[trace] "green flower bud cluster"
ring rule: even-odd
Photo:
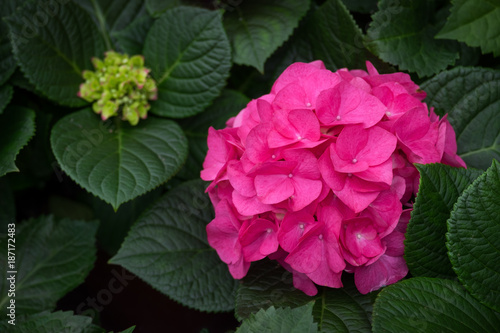
[[[89,102],[93,102],[93,110],[100,115],[104,121],[113,116],[117,116],[119,111],[121,111],[122,119],[128,121],[132,125],[136,125],[140,118],[145,119],[150,108],[148,100],[157,100],[157,87],[155,82],[149,75],[150,70],[144,67],[144,57],[140,55],[130,57],[124,54],[120,54],[112,51],[107,51],[103,61],[97,58],[91,58],[96,71],[83,71],[83,78],[87,81],[80,85],[78,96]]]

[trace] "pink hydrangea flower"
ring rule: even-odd
[[[310,63],[296,63],[289,66],[275,82],[270,93],[253,100],[235,117],[228,120],[226,128],[221,130],[210,129],[208,135],[208,151],[200,178],[211,182],[207,189],[215,209],[215,218],[207,226],[208,242],[228,266],[233,278],[240,279],[246,275],[251,262],[268,258],[276,261],[293,274],[293,285],[308,295],[317,294],[316,284],[336,288],[342,287],[341,276],[344,271],[354,274],[355,283],[360,293],[368,293],[404,278],[408,272],[404,257],[404,235],[410,216],[412,201],[418,189],[419,175],[413,163],[441,163],[464,168],[465,164],[457,154],[455,134],[446,116],[440,119],[424,102],[425,94],[405,73],[379,74],[372,64],[367,61],[367,71],[342,69],[335,72],[328,71],[320,60]]]

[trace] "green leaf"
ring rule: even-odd
[[[411,333],[416,332],[467,333],[475,332],[480,333],[497,332],[500,325],[500,315],[482,305],[468,293],[460,284],[455,281],[431,278],[412,278],[386,287],[380,292],[374,305],[373,314],[373,333],[390,332],[396,333],[405,332]]]
[[[500,55],[500,22],[500,3],[497,1],[481,0],[453,0],[452,3],[451,13],[448,18],[446,24],[435,38],[454,39],[464,42],[471,47],[480,47],[483,53],[493,52],[494,56]]]
[[[107,49],[113,49],[112,43],[109,35],[113,32],[119,31],[129,26],[131,22],[145,14],[144,2],[141,0],[80,0],[76,3],[86,10],[94,19],[104,40],[105,40]]]
[[[419,189],[405,237],[405,260],[413,276],[421,276],[447,278],[453,279],[457,277],[452,269],[447,253],[446,243],[447,221],[455,203],[461,194],[482,172],[474,169],[455,168],[441,164],[415,165],[420,173],[420,182]]]
[[[304,31],[301,37],[309,41],[313,54],[315,59],[320,59],[324,61],[326,67],[331,70],[335,70],[346,67],[351,69],[364,68],[367,53],[362,41],[362,36],[361,31],[345,6],[340,0],[328,0],[314,12],[308,20]]]
[[[143,211],[151,205],[159,197],[162,192],[162,187],[158,188],[122,205],[116,211],[110,206],[98,198],[93,197],[91,202],[96,218],[102,221],[97,232],[97,240],[101,248],[111,255],[115,255],[129,231],[132,225]]]
[[[166,12],[158,19],[154,23],[147,36],[144,47],[146,66],[152,70],[151,74],[158,84],[158,100],[152,103],[151,112],[157,115],[176,118],[182,118],[194,115],[205,109],[220,92],[229,73],[230,67],[230,46],[222,26],[220,12],[191,7],[177,7]]]
[[[7,17],[12,14],[15,10],[17,3],[15,0],[2,0],[0,3],[0,85],[4,84],[10,77],[13,74],[17,67],[16,61],[12,53],[12,48],[11,43],[9,39],[9,30],[7,26],[3,21],[2,18]]]
[[[208,130],[211,126],[218,130],[226,127],[226,122],[229,118],[234,116],[242,110],[249,103],[250,99],[237,91],[229,90],[223,90],[222,94],[206,110],[200,114],[190,118],[184,119],[181,123],[189,142],[189,152],[185,167],[181,171],[178,176],[187,179],[199,178],[202,165],[208,150],[207,143]]]
[[[104,333],[104,330],[92,324],[92,318],[86,316],[74,315],[72,311],[59,311],[51,313],[47,311],[42,312],[19,319],[16,318],[15,325],[10,324],[6,321],[0,322],[0,329],[2,332],[23,333],[59,333],[63,332],[80,333]]]
[[[35,220],[25,221],[16,227],[15,237],[15,264],[7,266],[7,255],[0,257],[1,267],[5,268],[0,273],[1,280],[0,285],[0,309],[3,318],[7,310],[6,306],[12,301],[7,292],[11,285],[6,278],[15,275],[15,299],[16,315],[29,314],[55,308],[56,302],[68,292],[83,282],[85,278],[91,269],[96,258],[95,235],[98,225],[97,221],[89,222],[65,219],[56,222],[52,216],[43,216]],[[0,246],[7,250],[7,243],[9,238],[0,239]],[[9,271],[17,271],[17,273],[9,273]]]
[[[154,17],[158,17],[159,16],[167,10],[177,6],[181,5],[182,1],[180,0],[146,0],[146,8],[149,14]]]
[[[258,312],[261,307],[265,309],[272,305],[276,307],[290,307],[295,308],[306,304],[314,300],[315,298],[308,296],[293,286],[293,278],[292,274],[281,267],[277,262],[268,260],[253,263],[247,275],[242,279],[242,283],[239,286],[236,298],[236,306],[235,315],[240,321],[244,319],[249,318],[252,313]]]
[[[111,34],[117,41],[119,46],[126,53],[130,55],[137,55],[143,53],[143,44],[148,32],[152,25],[155,20],[148,15],[143,15],[135,20],[126,28],[120,31]]]
[[[0,87],[0,114],[2,114],[5,108],[9,103],[11,101],[13,94],[13,88],[10,84],[6,84]]]
[[[313,322],[312,310],[313,308],[313,302],[312,302],[294,309],[288,308],[275,308],[273,305],[266,310],[262,309],[243,322],[241,326],[236,331],[236,333],[272,332],[303,333],[309,333],[318,332],[318,325]]]
[[[179,126],[170,120],[151,118],[142,121],[136,126],[131,126],[117,118],[104,124],[89,108],[63,117],[53,128],[51,135],[51,143],[54,154],[63,171],[84,188],[88,191],[112,205],[115,210],[122,204],[161,185],[178,172],[186,158],[187,152],[187,141]]]
[[[208,198],[204,193],[205,183],[200,180],[195,180],[183,184],[173,189],[155,203],[152,207],[142,214],[141,218],[135,223],[117,255],[111,259],[111,263],[121,265],[169,297],[187,306],[204,311],[231,311],[234,307],[234,296],[238,282],[232,278],[227,267],[219,258],[215,250],[208,245],[205,227],[213,218],[213,212],[211,204]]]
[[[29,80],[36,88],[50,99],[63,105],[76,107],[88,104],[77,96],[79,85],[84,82],[81,74],[84,69],[92,69],[91,59],[94,55],[101,57],[106,49],[97,29],[88,14],[82,9],[72,3],[65,1],[63,5],[58,2],[50,2],[27,1],[24,6],[16,11],[13,15],[5,20],[10,29],[14,54],[18,61],[21,69]],[[34,20],[26,20],[27,16]]]
[[[500,71],[475,67],[469,68],[457,68],[443,72],[422,84],[421,88],[427,92],[427,97],[425,101],[428,105],[436,108],[439,114],[449,113],[448,118],[456,133],[458,153],[469,166],[485,170],[490,166],[492,159],[500,160],[500,118],[497,111],[500,107]]]
[[[260,309],[266,309],[271,306],[296,308],[314,300],[315,304],[313,312],[314,317],[319,326],[321,332],[365,332],[370,331],[371,309],[373,302],[372,298],[373,294],[363,295],[358,292],[350,275],[343,278],[344,287],[339,289],[327,288],[320,288],[316,296],[311,297],[293,287],[293,277],[291,273],[283,269],[277,262],[265,261],[252,264],[250,271],[242,281],[238,290],[236,301],[236,315],[240,320],[248,318],[252,313],[256,313]]]
[[[34,86],[24,75],[19,68],[12,74],[12,75],[9,81],[11,84],[15,86],[31,92],[35,92],[36,90]]]
[[[454,41],[435,40],[434,37],[445,22],[441,20],[435,21],[437,15],[431,15],[437,11],[437,3],[433,0],[423,0],[419,1],[407,0],[396,1],[388,0],[381,0],[378,5],[379,9],[372,17],[372,22],[367,32],[367,39],[366,44],[368,49],[385,61],[398,66],[400,70],[406,70],[417,73],[419,77],[430,76],[443,70],[448,66],[453,64],[459,56],[459,44]]]
[[[477,299],[495,310],[500,312],[500,237],[500,203],[498,199],[498,193],[500,193],[500,167],[498,162],[494,160],[492,166],[469,187],[463,193],[456,204],[448,222],[447,245],[453,268],[457,274],[459,279],[464,285]]]
[[[244,1],[238,6],[226,12],[224,20],[224,26],[227,33],[233,49],[233,61],[238,64],[252,66],[263,72],[265,62],[274,51],[287,40],[297,26],[299,21],[306,13],[310,5],[310,1],[279,0],[255,0],[253,1]]]
[[[6,109],[5,113],[0,116],[0,177],[9,172],[19,171],[14,162],[19,152],[28,142],[33,136],[35,132],[35,114],[33,110],[15,106],[10,106]]]

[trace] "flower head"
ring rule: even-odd
[[[210,129],[208,137],[209,149],[200,178],[212,182],[207,190],[216,209],[215,219],[207,226],[208,239],[235,278],[245,276],[251,262],[267,257],[278,262],[293,274],[294,286],[311,296],[318,292],[314,284],[337,288],[342,287],[341,276],[343,271],[353,273],[358,291],[366,293],[402,279],[409,272],[404,259],[404,233],[411,209],[403,210],[404,206],[411,207],[411,201],[418,189],[418,172],[413,163],[444,163],[454,166],[466,166],[458,155],[454,131],[445,116],[441,119],[422,101],[426,94],[404,73],[380,74],[367,62],[368,71],[343,69],[333,72],[326,70],[322,62],[292,64],[275,82],[270,93],[253,100],[236,117],[229,120],[227,128],[220,130]]]
[[[110,51],[105,53],[105,59],[101,60],[97,58],[91,59],[96,71],[84,71],[82,75],[86,81],[80,85],[78,96],[89,102],[94,102],[92,107],[95,113],[101,114],[101,118],[104,120],[117,115],[121,111],[123,120],[127,120],[131,125],[136,125],[140,118],[145,119],[150,106],[147,101],[157,99],[157,89],[156,84],[149,74],[150,70],[144,67],[144,57],[139,55],[130,57],[127,55]]]

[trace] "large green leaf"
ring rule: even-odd
[[[25,108],[13,106],[9,106],[4,113],[5,114],[0,115],[0,177],[9,172],[19,171],[14,162],[20,150],[25,146],[35,133],[35,114],[33,110]]]
[[[480,46],[483,53],[493,52],[495,56],[500,55],[500,2],[487,0],[453,0],[452,3],[451,13],[446,24],[437,36],[437,38],[454,39],[464,42],[468,45],[474,47]]]
[[[145,0],[145,2],[146,8],[149,14],[154,17],[157,17],[163,13],[167,10],[180,5],[182,2],[182,0]]]
[[[367,32],[367,46],[372,52],[383,60],[399,67],[399,69],[415,72],[421,77],[433,75],[453,64],[459,56],[459,44],[455,41],[434,40],[434,36],[444,24],[444,20],[439,20],[439,14],[436,18],[437,2],[433,0],[423,0],[419,1],[407,0],[394,1],[390,0],[382,0],[378,3],[379,9],[372,17],[372,22]]]
[[[75,2],[87,11],[94,19],[97,24],[102,36],[105,41],[107,49],[113,49],[110,34],[113,32],[119,31],[126,28],[135,19],[145,14],[145,9],[144,2],[141,0],[80,0]]]
[[[471,293],[482,302],[495,310],[500,311],[500,210],[500,202],[498,198],[500,191],[500,164],[494,160],[492,166],[469,187],[464,192],[459,199],[448,222],[448,243],[449,255],[452,265],[460,280]]]
[[[84,188],[110,204],[116,209],[122,204],[161,185],[178,172],[187,157],[187,140],[178,125],[173,121],[155,118],[151,118],[142,121],[136,126],[132,126],[116,118],[105,123],[89,109],[85,109],[62,118],[53,128],[51,135],[51,143],[54,154],[63,171]]]
[[[329,70],[335,70],[346,67],[352,69],[362,68],[365,66],[366,54],[366,50],[363,44],[361,31],[341,0],[329,0],[321,6],[309,17],[305,27],[298,38],[305,39],[309,43],[315,59],[321,59]]]
[[[82,221],[65,219],[57,221],[51,216],[43,216],[35,220],[26,221],[16,227],[15,238],[15,247],[15,263],[8,265],[6,254],[0,258],[2,270],[0,272],[0,310],[4,318],[10,299],[7,292],[10,287],[7,277],[15,274],[16,283],[15,294],[16,315],[27,314],[54,308],[58,300],[68,292],[83,282],[92,267],[96,257],[95,240],[95,234],[98,226],[97,222]],[[7,251],[8,238],[2,238],[0,242],[1,247]],[[9,271],[17,271],[17,273],[8,273]]]
[[[17,11],[5,21],[10,28],[10,35],[12,39],[13,50],[22,70],[31,83],[35,85],[36,89],[51,99],[63,105],[70,106],[82,106],[88,103],[76,95],[83,80],[81,74],[84,69],[93,69],[90,59],[94,56],[102,57],[105,50],[104,43],[96,27],[87,13],[82,9],[68,1],[63,4],[52,2],[53,6],[52,11],[46,12],[43,7],[46,2],[27,1],[24,6]],[[25,19],[32,16],[33,21]]]
[[[420,332],[463,333],[492,333],[497,332],[500,325],[500,314],[493,311],[482,305],[468,293],[459,283],[449,280],[430,278],[412,278],[384,288],[378,296],[373,308],[373,332],[407,333]]]
[[[313,308],[313,303],[312,302],[305,305],[292,309],[288,307],[286,308],[276,308],[272,306],[266,309],[267,310],[262,309],[254,315],[244,321],[240,327],[236,330],[236,333],[274,332],[299,333],[311,333],[318,332],[318,324],[313,322],[312,310]]]
[[[309,7],[310,1],[280,0],[256,0],[252,1],[244,1],[232,10],[225,13],[224,25],[233,48],[233,61],[238,64],[254,66],[262,73],[264,69],[264,64],[267,59],[283,42],[287,40],[297,26],[299,21],[305,14]]]
[[[209,199],[204,193],[205,183],[200,180],[185,183],[173,189],[155,203],[152,207],[142,214],[141,218],[134,225],[117,255],[110,259],[112,263],[121,265],[169,297],[187,306],[204,311],[228,311],[234,309],[234,296],[238,282],[232,278],[227,267],[219,258],[215,250],[208,245],[205,227],[213,218],[213,212]]]
[[[189,142],[189,154],[187,159],[185,169],[184,167],[178,175],[185,179],[199,178],[202,165],[208,150],[207,141],[208,130],[211,126],[216,129],[220,129],[226,127],[226,122],[229,118],[234,116],[245,107],[250,100],[245,96],[237,91],[229,90],[224,90],[220,96],[202,113],[193,117],[185,119],[181,123]]]
[[[500,101],[500,71],[475,67],[469,68],[457,68],[442,72],[420,86],[427,92],[426,104],[437,108],[438,114],[448,113],[450,122],[456,133],[458,153],[469,166],[485,170],[490,166],[492,159],[500,160],[500,119],[499,115]]]
[[[166,12],[158,19],[154,23],[147,36],[144,47],[144,54],[147,67],[151,68],[151,74],[158,84],[158,100],[152,103],[151,112],[158,115],[176,118],[181,118],[191,116],[200,112],[218,96],[229,73],[230,65],[230,47],[221,22],[221,13],[193,7],[177,7]]]
[[[144,15],[134,20],[128,27],[120,31],[111,34],[116,40],[121,49],[126,53],[130,55],[135,55],[143,53],[143,44],[148,32],[152,25],[154,21],[154,19],[148,15]]]
[[[46,311],[25,317],[24,316],[19,319],[16,318],[15,325],[10,324],[6,321],[0,322],[0,331],[4,332],[21,333],[74,333],[105,333],[105,330],[92,324],[92,318],[86,316],[74,315],[72,311],[67,311],[65,312],[59,311],[51,313]]]
[[[313,314],[321,332],[370,332],[371,320],[372,294],[363,295],[358,292],[350,276],[344,278],[344,287],[339,289],[327,288],[320,288],[316,296],[310,297],[293,287],[293,278],[291,273],[283,269],[278,263],[269,261],[253,263],[249,272],[238,289],[236,301],[236,316],[241,320],[249,317],[252,313],[256,313],[261,308],[265,309],[271,306],[296,308],[315,300]]]
[[[426,165],[417,165],[420,175],[420,183],[412,214],[405,237],[405,260],[413,276],[420,276],[450,278],[456,278],[447,254],[446,241],[447,221],[455,203],[461,194],[482,172],[474,169],[455,168],[440,164],[430,164]]]
[[[0,85],[6,82],[16,69],[17,65],[12,52],[12,48],[11,43],[9,39],[9,30],[7,26],[2,19],[12,14],[15,10],[17,4],[16,0],[4,0],[0,2]]]
[[[10,84],[6,84],[2,86],[0,86],[0,114],[2,114],[5,108],[9,103],[12,98],[13,94],[13,88]]]
[[[149,207],[161,194],[163,189],[160,187],[121,205],[119,209],[115,211],[112,207],[96,197],[92,197],[91,205],[94,211],[96,218],[102,221],[97,232],[97,240],[101,248],[111,255],[116,254],[129,231],[132,225],[143,211]]]

